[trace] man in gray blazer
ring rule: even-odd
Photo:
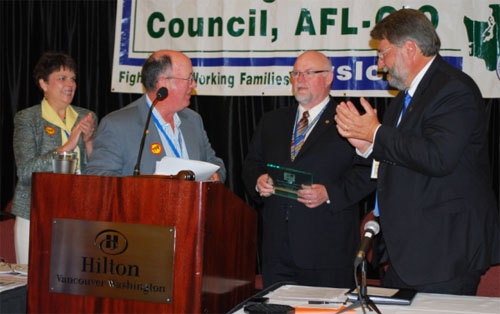
[[[140,168],[142,174],[153,174],[157,163],[165,156],[204,161],[219,165],[220,169],[209,179],[224,181],[226,176],[226,171],[223,161],[215,155],[203,126],[202,120],[199,114],[188,108],[192,90],[196,87],[196,83],[193,79],[191,60],[179,51],[161,50],[152,54],[144,63],[141,74],[146,92],[142,97],[123,108],[107,115],[100,123],[94,143],[94,149],[84,174],[96,175],[121,176],[132,175],[136,164],[141,140],[149,109],[156,97],[157,91],[162,87],[166,87],[168,91],[168,96],[162,100],[158,101],[153,110],[153,114],[149,124],[149,133],[146,138]]]

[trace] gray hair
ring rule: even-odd
[[[422,52],[423,56],[433,56],[438,54],[441,45],[439,37],[429,19],[420,11],[412,9],[401,9],[390,14],[377,23],[370,33],[371,37],[376,40],[387,40],[396,46],[401,47],[407,39],[415,42]]]
[[[166,55],[163,55],[159,57],[154,57],[152,54],[145,62],[143,65],[141,75],[143,84],[147,92],[151,92],[156,90],[156,86],[160,75],[170,73],[172,66],[172,62],[170,56]]]
[[[332,63],[330,59],[331,58],[326,57],[326,63],[325,61],[326,68],[328,71],[332,71]]]

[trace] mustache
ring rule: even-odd
[[[307,85],[303,84],[297,84],[296,83],[295,88],[307,88]]]

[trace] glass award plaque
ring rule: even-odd
[[[267,164],[268,175],[272,178],[275,192],[275,195],[296,199],[298,198],[297,194],[298,190],[302,189],[302,185],[313,185],[313,177],[312,173],[297,170],[283,167],[271,164]]]

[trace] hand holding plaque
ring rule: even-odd
[[[267,172],[258,177],[256,187],[256,189],[261,197],[268,197],[274,194],[275,193],[274,188],[274,184],[272,179]]]
[[[267,164],[268,175],[272,178],[274,185],[275,195],[296,199],[298,198],[297,194],[299,190],[303,188],[302,185],[309,185],[309,186],[313,184],[313,175],[310,173],[298,170],[283,167],[271,164]]]

